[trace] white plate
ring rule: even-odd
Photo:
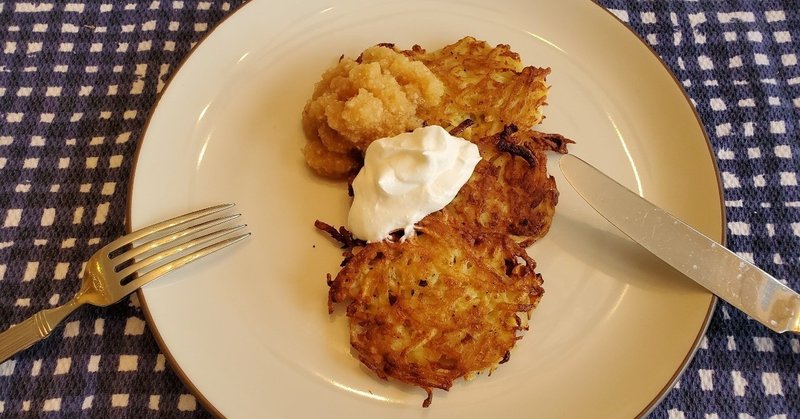
[[[527,64],[552,67],[551,93],[542,130],[561,133],[577,141],[572,151],[718,240],[724,230],[719,185],[708,142],[683,91],[652,52],[611,14],[589,1],[510,1],[432,2],[416,0],[371,2],[319,1],[287,2],[253,1],[229,18],[197,47],[168,85],[155,110],[141,145],[132,188],[129,224],[134,229],[162,218],[212,203],[235,201],[254,234],[248,241],[151,284],[141,292],[149,320],[173,366],[207,406],[229,417],[462,417],[631,417],[650,409],[669,388],[693,354],[713,309],[714,298],[622,237],[586,206],[560,177],[554,159],[550,167],[561,187],[561,199],[551,233],[530,250],[545,278],[546,296],[534,314],[532,329],[512,352],[511,361],[490,375],[456,383],[449,393],[436,390],[431,408],[420,408],[425,393],[417,388],[381,381],[366,371],[350,353],[345,314],[327,315],[325,273],[338,271],[339,250],[312,226],[315,219],[344,224],[348,201],[345,186],[317,178],[306,169],[300,151],[304,141],[300,123],[301,110],[320,74],[342,54],[353,56],[376,42],[393,42],[406,49],[416,42],[432,50],[467,35],[513,46]]]

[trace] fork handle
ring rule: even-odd
[[[82,304],[72,299],[70,302],[56,308],[41,310],[17,325],[13,326],[0,334],[0,364],[12,356],[21,351],[28,348],[37,342],[48,336],[59,323]]]

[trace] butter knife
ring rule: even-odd
[[[800,333],[800,295],[767,273],[675,217],[626,188],[580,158],[570,155],[563,155],[559,161],[561,170],[568,182],[592,207],[612,224],[641,246],[714,294],[777,333],[789,332]]]

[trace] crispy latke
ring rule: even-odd
[[[338,63],[323,74],[303,112],[303,127],[308,141],[303,152],[308,166],[322,176],[333,178],[353,176],[361,167],[363,154],[370,143],[378,138],[396,135],[424,125],[439,125],[449,129],[468,119],[474,123],[459,135],[473,141],[498,133],[507,125],[512,124],[526,131],[543,120],[541,108],[545,103],[548,91],[546,77],[551,69],[522,65],[519,55],[503,44],[495,47],[471,37],[467,37],[436,51],[428,52],[418,45],[404,51],[391,44],[381,44],[368,48],[356,59],[342,57]]]
[[[440,105],[421,109],[419,113],[428,124],[442,126],[447,128],[456,126],[467,118],[474,122],[472,126],[463,132],[462,137],[474,141],[501,132],[506,125],[513,124],[523,130],[528,130],[543,120],[541,109],[546,102],[548,91],[546,78],[551,69],[523,65],[518,54],[503,44],[492,47],[487,43],[471,37],[466,37],[453,44],[429,53],[419,46],[403,52],[426,65],[445,85],[445,92]]]
[[[329,284],[329,310],[333,312],[335,303],[347,302],[347,313],[350,323],[350,341],[361,362],[383,379],[392,378],[421,387],[429,394],[422,405],[427,408],[431,401],[433,388],[448,390],[455,379],[492,369],[508,359],[521,330],[527,329],[528,316],[538,303],[543,293],[541,276],[534,271],[535,263],[519,245],[505,235],[456,229],[435,219],[426,219],[418,227],[418,235],[401,243],[388,241],[367,244],[346,262],[344,267]]]
[[[413,117],[422,124],[439,125],[478,145],[482,158],[471,177],[452,202],[442,210],[428,216],[417,226],[418,235],[407,240],[364,244],[345,231],[317,221],[317,226],[346,247],[343,269],[329,283],[329,309],[332,313],[336,303],[347,303],[351,344],[360,361],[384,380],[390,378],[422,387],[429,394],[422,406],[430,405],[433,387],[448,390],[456,379],[492,370],[505,361],[543,293],[542,279],[524,248],[544,235],[549,230],[558,196],[556,185],[546,168],[548,150],[566,154],[569,140],[557,134],[545,134],[532,130],[543,118],[541,107],[545,104],[548,91],[545,79],[550,69],[523,66],[519,56],[506,45],[490,46],[469,36],[430,54],[418,45],[404,52],[387,43],[366,50],[372,53],[401,53],[416,63],[423,63],[444,87],[443,95],[436,101],[422,101]],[[352,131],[354,141],[340,142],[342,127],[323,119],[338,120],[339,115],[327,115],[308,122],[323,113],[310,102],[303,116],[308,140],[305,150],[308,165],[327,177],[353,176],[360,168],[363,149],[373,140]],[[330,77],[326,75],[315,93],[315,98],[326,94],[321,90]]]
[[[477,140],[482,157],[470,179],[459,192],[454,200],[441,211],[431,216],[443,217],[444,221],[458,227],[476,230],[487,230],[514,236],[522,246],[528,246],[546,234],[549,230],[558,200],[558,192],[554,178],[547,173],[547,151],[566,153],[566,145],[572,141],[556,134],[545,134],[530,130],[518,132],[515,126],[509,125],[500,133]]]

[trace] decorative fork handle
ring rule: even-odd
[[[55,308],[42,310],[20,323],[8,329],[0,334],[0,364],[17,353],[31,346],[49,335],[58,324],[82,304],[76,298],[61,306]]]

